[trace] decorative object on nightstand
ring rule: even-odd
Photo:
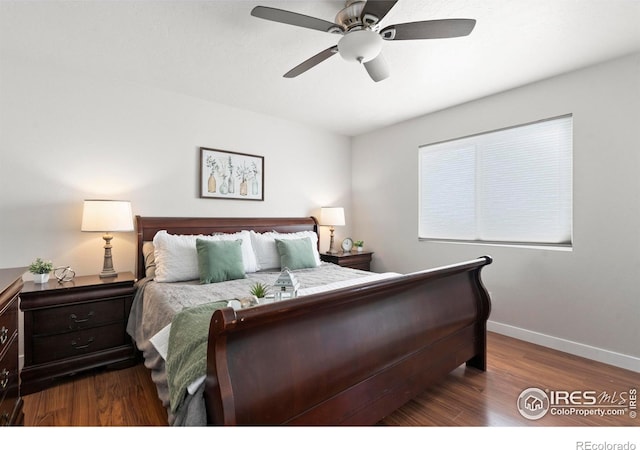
[[[69,266],[61,266],[56,268],[53,270],[55,278],[59,281],[57,282],[61,283],[72,281],[75,276],[75,271]]]
[[[117,272],[114,270],[111,251],[112,247],[110,243],[113,237],[110,232],[120,232],[133,231],[133,222],[131,205],[129,201],[103,200],[85,200],[84,204],[81,231],[104,232],[103,239],[106,241],[104,247],[105,251],[103,265],[103,269],[99,276],[103,278],[117,277]]]
[[[351,252],[351,251],[353,247],[353,241],[351,238],[347,237],[342,241],[342,245],[341,245],[343,252],[347,252],[345,253]]]
[[[127,366],[136,363],[137,354],[130,337],[125,330],[135,291],[133,273],[125,272],[116,277],[102,278],[96,275],[75,277],[71,282],[61,283],[52,279],[46,284],[24,283],[20,297],[20,308],[24,313],[24,366],[21,373],[21,390],[25,395],[47,388],[57,379],[88,369],[104,366],[115,368]]]
[[[356,249],[356,251],[361,252],[363,251],[364,241],[362,240],[358,240],[353,243],[355,244],[353,244]]]
[[[320,215],[320,225],[329,226],[330,228],[330,244],[329,249],[327,253],[336,255],[337,251],[334,247],[334,236],[335,226],[344,226],[345,222],[344,209],[341,207],[322,207]]]
[[[29,272],[34,275],[34,283],[42,284],[43,283],[47,283],[49,280],[50,273],[53,269],[53,265],[51,261],[45,261],[38,257],[37,259],[30,264],[28,268]]]
[[[321,253],[320,256],[322,261],[331,263],[346,267],[368,271],[370,271],[370,265],[372,258],[373,252],[360,251],[362,252],[343,252],[335,254]]]

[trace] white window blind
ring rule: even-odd
[[[419,237],[429,239],[563,245],[571,244],[572,232],[572,116],[563,116],[558,118],[424,146],[419,149],[420,202],[419,221]]]

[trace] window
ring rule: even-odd
[[[419,237],[425,239],[543,245],[570,245],[572,237],[572,115],[567,115],[534,123],[423,146],[419,150],[419,186],[420,192]]]

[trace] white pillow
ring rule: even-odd
[[[173,235],[162,229],[153,238],[156,271],[154,280],[158,282],[171,282],[195,280],[199,278],[198,263],[196,245],[196,239],[212,240],[214,241],[243,239],[241,248],[245,273],[254,272],[258,270],[255,256],[252,248],[250,235],[248,231],[242,231],[237,233],[213,235]]]
[[[156,268],[154,280],[158,282],[172,282],[193,280],[199,278],[198,265],[197,261],[196,238],[206,238],[205,236],[187,235],[174,235],[170,234],[165,230],[157,232],[153,239]]]
[[[280,255],[277,249],[275,239],[299,239],[308,237],[312,248],[315,261],[317,266],[321,265],[320,257],[317,246],[318,241],[318,237],[316,233],[312,231],[306,231],[291,233],[282,233],[274,232],[257,233],[251,229],[250,235],[253,248],[257,262],[257,266],[259,270],[280,269]]]

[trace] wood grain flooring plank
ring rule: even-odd
[[[414,427],[420,426],[465,427],[500,426],[513,427],[531,426],[538,427],[565,426],[640,426],[640,420],[629,415],[615,416],[547,415],[536,421],[522,417],[517,408],[517,399],[523,390],[534,386],[547,391],[564,390],[589,390],[611,394],[640,388],[640,374],[564,353],[497,334],[488,333],[488,370],[484,372],[463,366],[458,367],[443,380],[422,393],[382,420],[379,425]],[[119,370],[99,370],[80,374],[46,390],[24,397],[25,426],[167,426],[167,414],[157,397],[156,389],[143,363],[132,367]]]

